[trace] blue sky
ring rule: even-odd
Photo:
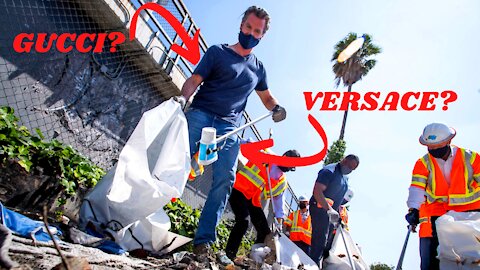
[[[272,16],[271,27],[254,52],[267,68],[270,89],[287,110],[288,116],[285,121],[275,124],[268,120],[257,125],[265,138],[270,127],[274,129],[275,150],[278,154],[290,148],[297,148],[302,155],[313,155],[323,148],[322,142],[307,120],[308,113],[312,114],[322,125],[326,131],[330,144],[338,138],[343,112],[339,111],[320,111],[318,105],[307,111],[302,92],[347,91],[341,87],[335,89],[330,59],[333,52],[333,46],[350,32],[371,34],[374,43],[382,47],[383,51],[377,58],[377,65],[364,79],[353,86],[353,91],[364,93],[368,91],[393,92],[454,90],[458,95],[457,101],[449,104],[448,111],[441,110],[442,99],[438,100],[436,111],[388,111],[350,112],[346,130],[347,153],[356,153],[361,159],[360,167],[350,175],[350,183],[355,192],[350,209],[350,224],[352,237],[362,247],[365,260],[369,263],[378,262],[396,265],[407,230],[404,217],[412,167],[416,160],[426,153],[426,148],[418,143],[418,138],[426,124],[433,122],[443,122],[457,129],[457,135],[453,143],[479,152],[478,135],[480,126],[476,110],[480,100],[480,78],[477,65],[480,60],[480,54],[476,49],[480,41],[480,36],[476,34],[480,26],[480,2],[474,0],[444,1],[331,1],[315,0],[298,2],[281,0],[273,1],[253,1],[183,0],[209,44],[236,43],[242,12],[251,5],[263,6]],[[288,174],[289,183],[297,194],[310,195],[318,171],[323,165],[315,164]],[[419,269],[418,236],[413,233],[407,250],[403,269]],[[248,103],[247,110],[253,118],[265,114],[265,109],[254,93]]]

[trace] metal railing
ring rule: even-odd
[[[158,39],[159,43],[163,45],[165,49],[162,49],[162,56],[158,59],[160,65],[163,66],[168,75],[172,75],[175,67],[183,75],[186,80],[193,72],[194,66],[183,58],[171,50],[171,45],[176,43],[181,46],[183,45],[177,34],[169,24],[160,16],[154,12],[148,11],[145,15],[149,26],[155,34],[151,36]],[[161,3],[180,21],[181,21],[189,36],[193,36],[199,28],[194,21],[183,2],[180,0],[162,1]],[[298,199],[289,185],[285,193],[285,205],[288,211],[297,210]],[[262,137],[254,125],[253,126],[244,132],[243,137],[249,137],[244,133],[249,133],[258,140],[262,140]],[[199,38],[201,55],[203,56],[208,47],[204,37],[200,33]],[[130,0],[133,6],[137,9],[148,1],[140,0]],[[251,119],[247,112],[243,113],[243,124],[250,122]],[[146,50],[150,52],[156,47],[152,47],[153,39],[150,39],[146,46]]]
[[[58,0],[54,1],[34,0],[0,2],[0,16],[10,23],[1,25],[0,48],[0,104],[12,107],[20,118],[20,123],[31,130],[39,128],[48,140],[54,138],[72,146],[96,163],[106,169],[110,169],[118,157],[120,151],[144,112],[156,106],[164,100],[178,93],[183,83],[192,73],[196,67],[171,50],[172,43],[182,46],[183,42],[169,23],[158,14],[149,10],[142,11],[138,19],[135,42],[125,42],[113,53],[109,51],[110,43],[106,42],[106,50],[101,53],[60,53],[54,50],[44,53],[19,54],[6,44],[12,44],[15,36],[22,32],[41,33],[96,33],[120,31],[126,34],[132,17],[136,10],[146,2],[145,0]],[[159,2],[180,21],[191,37],[198,28],[182,0],[160,0]],[[288,208],[296,203],[296,196],[289,187],[286,195]],[[202,57],[208,47],[204,37],[200,34],[200,53]],[[261,140],[261,135],[253,125],[248,131],[252,137]],[[251,120],[246,112],[243,116],[244,123]]]

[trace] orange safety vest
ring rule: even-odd
[[[451,210],[462,212],[470,210],[480,209],[480,158],[476,152],[457,147],[457,150],[452,165],[450,176],[451,182],[449,187],[437,162],[430,154],[426,154],[416,162],[413,172],[411,186],[421,188],[425,190],[426,202],[422,210],[424,217],[443,215],[446,211]]]
[[[426,205],[425,203],[420,206],[419,213],[419,236],[420,238],[433,237],[433,230],[432,225],[431,218],[432,217],[428,215],[428,209],[426,209]],[[444,213],[439,215],[438,215],[439,211],[437,214],[431,216],[437,216],[443,215],[446,211],[444,208]]]
[[[291,227],[290,232],[290,240],[295,241],[302,241],[307,244],[311,246],[311,234],[312,230],[311,225],[311,219],[310,214],[304,222],[302,218],[301,210],[296,210],[298,211],[291,212],[288,217],[284,222],[287,226]]]
[[[249,161],[246,165],[239,169],[236,175],[236,179],[233,187],[242,193],[247,199],[251,199],[254,206],[261,207],[261,199],[266,199],[270,197],[267,173],[266,172],[266,168],[263,166],[258,167],[253,163]],[[283,173],[279,179],[272,178],[271,176],[272,196],[279,196],[287,188],[287,184],[286,179]]]

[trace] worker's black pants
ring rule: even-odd
[[[310,253],[309,256],[315,263],[319,264],[323,254],[326,249],[327,239],[332,232],[333,228],[330,224],[329,217],[326,211],[322,208],[318,208],[316,203],[310,203],[310,207],[309,209],[311,217],[311,222],[312,232]]]
[[[266,237],[271,231],[269,227],[264,213],[262,208],[254,206],[251,200],[249,200],[239,191],[234,188],[229,199],[230,205],[235,216],[235,224],[230,234],[226,248],[226,253],[228,257],[232,259],[235,258],[242,240],[248,228],[248,218],[250,215],[250,219],[257,232],[257,237],[255,243],[264,243]]]
[[[432,237],[426,237],[420,238],[420,248],[421,266],[421,270],[439,270],[439,260],[436,258],[437,254],[437,248],[439,244],[438,236],[437,234],[435,222],[438,217],[431,217],[432,231]]]

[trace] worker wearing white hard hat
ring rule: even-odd
[[[298,197],[298,201],[301,202],[308,202],[308,200],[305,196],[301,195]]]
[[[309,212],[307,206],[309,201],[306,196],[300,195],[298,198],[299,205],[299,209],[295,211],[291,212],[284,222],[286,229],[291,241],[293,242],[308,255],[310,250],[311,240],[311,220]]]
[[[426,126],[423,131],[422,135],[419,137],[419,141],[422,145],[426,145],[429,149],[436,149],[440,146],[448,145],[453,138],[456,134],[456,131],[452,128],[440,123],[433,123]]]
[[[409,209],[406,219],[413,229],[419,224],[421,270],[427,269],[432,270],[439,269],[439,261],[437,257],[437,248],[439,244],[435,222],[438,217],[444,214],[450,209],[458,212],[473,211],[480,211],[480,188],[480,158],[477,153],[451,144],[451,140],[456,136],[456,130],[442,123],[433,123],[426,125],[418,141],[427,147],[428,153],[419,159],[414,166],[407,204]]]

